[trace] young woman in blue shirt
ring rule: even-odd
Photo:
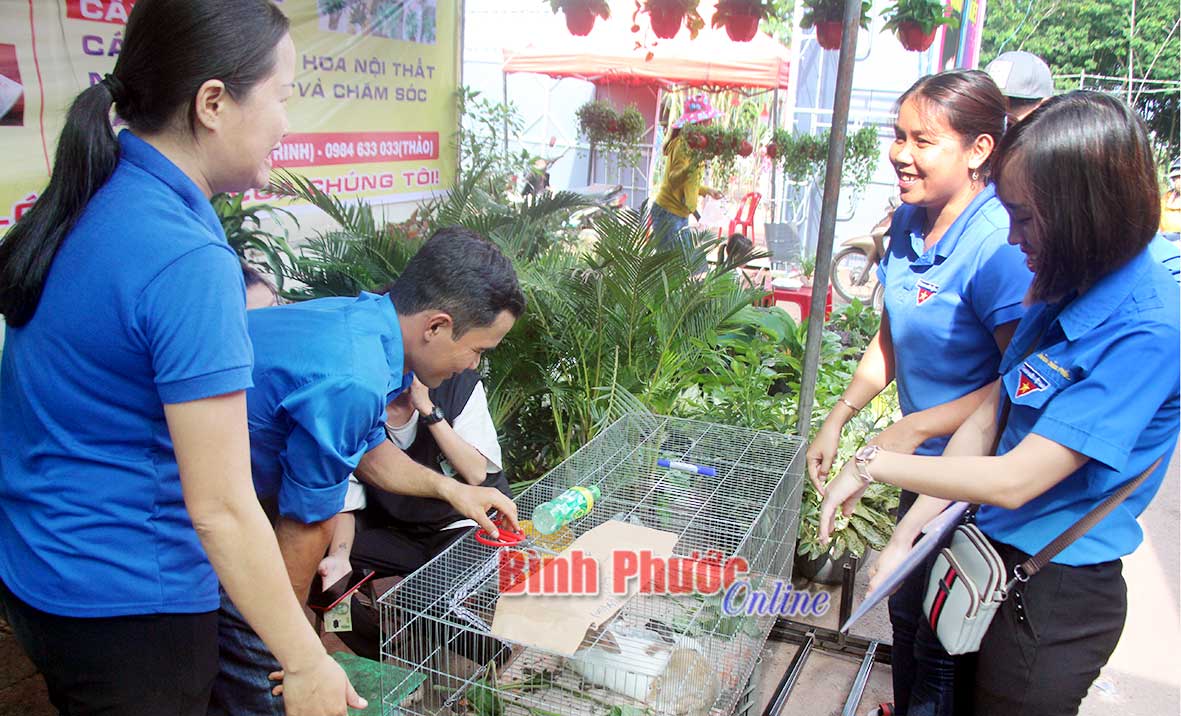
[[[1143,536],[1136,520],[1158,489],[1177,444],[1181,387],[1179,288],[1167,269],[1147,251],[1159,219],[1152,146],[1142,121],[1116,97],[1081,91],[1052,98],[1006,135],[995,160],[999,195],[1011,217],[1010,242],[1021,249],[1034,276],[1029,306],[982,404],[953,436],[943,457],[912,456],[889,450],[865,450],[830,484],[822,507],[821,536],[829,535],[836,510],[852,511],[869,478],[922,493],[880,557],[878,575],[897,565],[924,524],[954,499],[981,503],[976,522],[1000,553],[1008,571],[1041,549],[1116,490],[1162,460],[1123,504],[1011,593],[992,622],[978,653],[972,698],[975,716],[1073,715],[1119,640],[1127,606],[1120,559],[1138,546]],[[987,455],[998,429],[1002,432],[996,456]],[[999,424],[1003,401],[1011,405],[1006,423]]]
[[[0,602],[15,634],[46,680],[51,700],[62,713],[177,714],[204,716],[217,666],[218,579],[286,668],[286,699],[290,715],[345,714],[347,704],[362,706],[341,669],[328,657],[293,595],[272,531],[251,486],[244,390],[251,385],[252,352],[246,329],[242,272],[208,200],[212,194],[266,185],[272,152],[287,131],[286,102],[293,92],[296,57],[285,16],[269,0],[138,0],[128,22],[122,51],[111,74],[78,95],[67,114],[47,189],[0,243],[0,308],[8,323],[0,376]],[[116,137],[110,124],[112,107],[129,127]]]
[[[956,70],[922,78],[900,97],[890,154],[903,204],[894,214],[889,247],[878,271],[886,296],[880,329],[870,344],[849,385],[815,437],[807,454],[810,479],[821,494],[846,422],[892,382],[897,384],[903,418],[878,435],[873,442],[901,452],[940,455],[950,435],[984,399],[981,389],[994,379],[1000,358],[1023,311],[1022,299],[1031,278],[1019,251],[1007,244],[1008,218],[990,181],[991,158],[1006,126],[1006,101],[991,78],[983,72]],[[917,575],[892,597],[889,605],[893,634],[894,714],[952,715],[953,708],[954,663],[921,620],[922,577]],[[898,515],[904,515],[918,495],[904,491]]]

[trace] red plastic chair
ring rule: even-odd
[[[754,215],[761,198],[761,193],[752,192],[745,195],[739,204],[735,216],[728,226],[726,237],[733,235],[737,228],[741,227],[741,233],[754,243]],[[745,208],[745,218],[742,216]]]

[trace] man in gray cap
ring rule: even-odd
[[[1009,111],[1019,120],[1023,119],[1045,100],[1054,94],[1053,78],[1049,67],[1040,57],[1024,51],[1009,51],[999,55],[987,66],[986,71],[993,79],[1009,101]]]

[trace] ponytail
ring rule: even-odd
[[[114,172],[119,156],[118,145],[111,126],[110,113],[114,101],[112,79],[94,85],[79,94],[71,106],[58,142],[52,173],[47,187],[28,212],[21,217],[0,243],[0,311],[10,326],[19,327],[29,322],[36,311],[50,267],[65,238],[81,215],[90,199]]]

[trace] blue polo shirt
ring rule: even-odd
[[[1143,538],[1136,519],[1158,490],[1178,439],[1181,384],[1179,353],[1179,288],[1172,275],[1145,250],[1076,298],[1063,304],[1033,306],[1019,327],[1001,365],[1002,385],[1014,403],[998,452],[1006,453],[1032,432],[1091,458],[1083,467],[1016,511],[982,505],[977,516],[979,527],[991,537],[1033,555],[1122,485],[1140,474],[1159,457],[1165,457],[1153,474],[1124,502],[1093,529],[1054,558],[1054,562],[1076,566],[1107,562],[1133,552]],[[1027,358],[1021,359],[1040,335],[1038,346]]]
[[[1020,249],[1008,244],[1009,217],[990,184],[975,197],[932,248],[924,250],[925,208],[904,204],[894,214],[888,248],[877,273],[884,287],[884,306],[888,315],[895,358],[895,379],[903,415],[924,410],[959,398],[994,380],[1001,357],[993,333],[998,326],[1020,319],[1024,312],[1023,300],[1032,278]],[[916,455],[941,455],[949,437],[929,439],[916,450]]]
[[[240,266],[207,199],[184,173],[148,144],[126,131],[118,136],[122,155],[112,176],[93,197],[53,261],[36,314],[25,327],[8,327],[0,374],[0,577],[12,592],[36,609],[68,617],[103,617],[157,613],[196,613],[218,609],[217,580],[185,510],[178,470],[162,407],[238,391],[250,387],[252,354],[246,329],[244,289]]]
[[[412,381],[412,375],[404,375],[401,331],[396,311],[388,296],[363,293],[358,298],[327,298],[249,312],[249,332],[255,347],[254,387],[247,394],[253,476],[259,498],[284,516],[307,524],[328,519],[342,510],[349,474],[355,469],[364,454],[385,441],[385,406]]]

